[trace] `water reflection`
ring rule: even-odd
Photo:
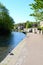
[[[18,42],[19,43],[23,38],[24,40],[25,34],[17,32],[12,32],[11,35],[7,36],[0,36],[0,62],[3,60],[12,49],[17,46]]]

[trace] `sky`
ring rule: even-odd
[[[14,19],[15,23],[21,23],[25,22],[29,20],[30,21],[35,21],[35,19],[33,17],[29,16],[33,11],[31,10],[29,4],[33,3],[35,1],[31,0],[0,0],[0,1],[9,11],[10,16]]]

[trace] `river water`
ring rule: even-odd
[[[14,48],[18,45],[20,41],[21,41],[25,38],[25,34],[18,32],[12,32],[11,35],[7,36],[8,37],[4,36],[0,36],[0,63],[8,54],[8,53],[12,51],[13,49]]]

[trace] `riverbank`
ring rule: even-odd
[[[43,36],[40,34],[28,33],[26,38],[21,42],[20,42],[18,46],[16,46],[16,48],[12,50],[11,54],[12,53],[14,54],[12,55],[11,56],[9,52],[8,56],[0,63],[0,65],[43,65]]]
[[[18,57],[19,57],[21,51],[24,45],[24,43],[22,43],[26,40],[24,38],[23,41],[22,41],[10,52],[7,56],[0,64],[1,65],[11,65],[13,61],[15,63],[16,62]],[[12,55],[12,53],[13,53],[13,54]]]
[[[4,58],[16,47],[26,36],[26,35],[20,32],[12,32],[12,34],[11,35],[7,37],[2,37],[4,36],[0,37],[0,62],[3,61]]]

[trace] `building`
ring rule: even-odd
[[[43,27],[43,21],[40,22],[40,27]]]
[[[24,28],[24,26],[23,25],[19,25],[18,28],[18,29],[23,30]]]

